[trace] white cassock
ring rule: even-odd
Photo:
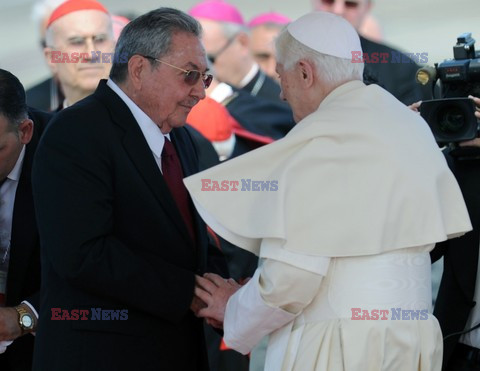
[[[442,336],[437,320],[431,313],[430,251],[436,242],[461,235],[472,228],[460,190],[425,121],[377,85],[365,86],[361,81],[351,81],[337,88],[326,97],[317,110],[297,124],[285,138],[186,179],[185,183],[200,214],[213,230],[234,244],[258,255],[263,261],[252,279],[228,300],[224,323],[225,343],[241,353],[248,353],[264,335],[270,334],[265,370],[349,370],[440,370],[442,357]],[[352,320],[354,308],[365,310],[388,310],[388,320]],[[238,191],[201,191],[214,181],[239,181]],[[278,187],[255,187],[256,191],[241,190],[246,179],[253,181],[275,181]],[[392,309],[408,314],[410,310],[429,315],[410,319],[392,318]]]

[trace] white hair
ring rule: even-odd
[[[282,64],[285,70],[289,70],[301,59],[305,59],[313,63],[316,67],[318,72],[324,81],[334,85],[342,82],[354,80],[363,80],[364,63],[353,63],[352,60],[340,58],[320,53],[301,43],[292,36],[285,28],[276,39],[276,55],[277,63]]]
[[[33,21],[40,25],[46,17],[49,17],[52,11],[67,0],[37,0],[32,7],[31,18]]]

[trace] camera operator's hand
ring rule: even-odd
[[[472,99],[474,102],[476,106],[475,116],[480,120],[480,98],[476,97],[470,95],[468,98]]]
[[[408,108],[415,112],[420,113],[419,109],[422,102],[423,101],[419,101],[417,102],[416,102],[408,106]]]
[[[480,147],[480,138],[478,137],[472,140],[459,143],[459,146],[463,147],[468,146]],[[478,120],[480,120],[480,98],[476,97],[470,95],[469,98],[473,100],[476,106],[475,115]]]

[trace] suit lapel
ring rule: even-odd
[[[12,220],[11,245],[11,253],[9,265],[9,272],[7,282],[7,293],[14,294],[20,292],[21,288],[22,277],[27,275],[26,271],[34,248],[38,243],[38,235],[35,217],[32,191],[31,180],[31,172],[33,156],[37,140],[32,140],[33,143],[27,145],[22,167],[22,170],[16,192]]]
[[[101,81],[94,95],[101,100],[108,108],[115,123],[123,129],[124,133],[122,140],[126,152],[144,180],[161,206],[166,212],[187,243],[193,244],[186,226],[166,184],[150,149],[137,122],[129,109],[119,96],[108,87],[105,81]]]

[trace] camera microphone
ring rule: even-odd
[[[435,67],[428,66],[424,66],[418,70],[415,77],[417,82],[423,85],[427,85],[431,81],[435,82],[437,77],[437,71]]]

